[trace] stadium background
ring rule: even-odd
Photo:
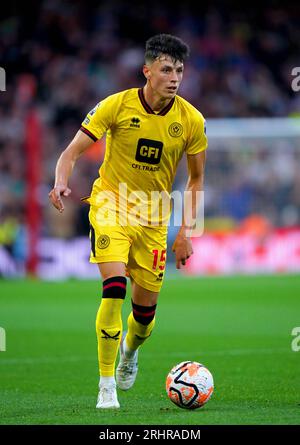
[[[168,272],[162,295],[161,317],[153,343],[147,347],[148,367],[153,373],[149,397],[154,410],[169,410],[157,404],[155,393],[170,366],[184,358],[205,359],[218,381],[218,395],[211,401],[200,421],[206,423],[298,423],[297,418],[295,380],[300,358],[291,348],[291,330],[299,325],[300,217],[300,170],[299,131],[300,93],[292,90],[292,68],[300,65],[299,5],[262,2],[261,6],[219,2],[194,6],[187,1],[175,5],[171,2],[130,2],[106,1],[83,2],[33,1],[22,5],[12,1],[1,6],[0,35],[0,65],[6,70],[6,91],[0,91],[0,323],[7,331],[7,351],[0,356],[2,363],[0,383],[6,402],[1,423],[98,423],[99,419],[92,410],[94,391],[91,375],[95,378],[93,318],[99,299],[99,282],[86,280],[97,277],[97,270],[87,262],[89,253],[87,207],[80,203],[80,197],[88,195],[104,154],[105,141],[95,144],[78,163],[71,180],[72,195],[66,202],[66,212],[60,216],[48,203],[48,193],[53,184],[55,164],[60,153],[72,138],[86,114],[101,98],[120,90],[143,85],[141,70],[145,40],[153,34],[164,32],[179,35],[191,46],[191,57],[187,63],[180,94],[201,110],[207,121],[209,144],[205,181],[205,231],[202,237],[194,240],[195,253],[184,271],[175,273],[172,252],[168,254]],[[171,297],[173,320],[182,325],[182,295],[188,288],[192,313],[188,316],[190,328],[182,328],[182,335],[166,320]],[[48,387],[50,372],[54,381],[42,403],[60,407],[56,418],[43,412],[38,400],[38,389],[32,390],[32,381],[43,391]],[[170,410],[161,423],[197,423],[200,419]],[[74,360],[85,375],[89,397],[78,393],[79,376],[69,375]],[[70,386],[83,405],[71,413],[72,399],[62,397],[66,380],[74,378]],[[155,349],[162,342],[169,351],[169,361],[160,354],[160,371],[151,366]],[[173,189],[184,189],[185,165],[182,161]],[[127,417],[103,418],[104,423],[134,423],[127,410]],[[139,397],[142,379],[132,399],[138,408],[148,410]],[[23,397],[24,417],[18,415],[18,391]],[[23,366],[28,367],[27,382],[19,381]],[[176,233],[170,226],[170,246]],[[258,405],[260,414],[254,414],[250,407]],[[253,396],[256,382],[262,392]],[[26,277],[38,277],[42,281],[32,281]],[[155,416],[148,423],[160,423]],[[279,398],[278,388],[286,388]],[[246,400],[245,414],[240,411]],[[27,411],[31,402],[36,409]],[[163,343],[160,337],[171,335]],[[63,332],[66,350],[61,339]],[[92,298],[87,302],[88,290]]]

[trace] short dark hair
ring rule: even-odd
[[[159,34],[150,38],[146,41],[145,62],[152,62],[158,57],[163,54],[165,54],[169,56],[175,61],[179,60],[180,62],[184,62],[189,55],[190,50],[188,45],[186,44],[179,38],[169,34]]]

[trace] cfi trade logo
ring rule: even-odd
[[[163,146],[163,143],[160,141],[153,140],[142,138],[141,137],[138,141],[137,149],[135,157],[135,160],[141,162],[151,164],[159,164],[161,158]]]

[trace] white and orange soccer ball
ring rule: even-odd
[[[178,406],[182,408],[191,409],[199,408],[206,404],[211,397],[214,389],[214,385],[213,376],[207,368],[198,362],[190,361],[186,361],[180,363],[172,368],[167,377],[166,382],[166,389],[169,399]]]

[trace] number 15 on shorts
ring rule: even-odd
[[[153,249],[152,252],[154,257],[153,260],[153,264],[152,268],[153,270],[157,270],[157,266],[162,272],[165,268],[166,254],[166,250],[159,251],[158,249]]]

